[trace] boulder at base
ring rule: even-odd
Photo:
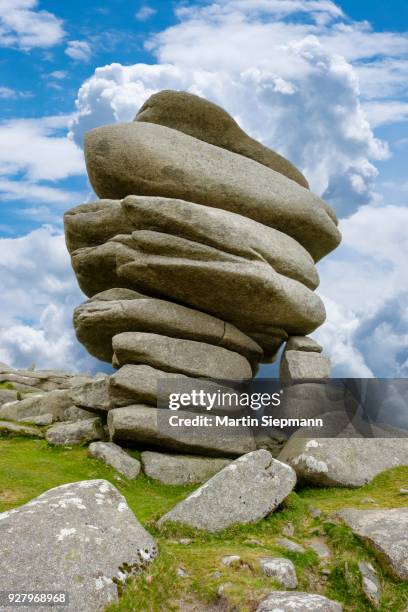
[[[212,532],[216,532],[235,524],[246,524],[258,521],[274,511],[293,489],[296,483],[296,476],[294,470],[287,465],[275,460],[269,452],[262,449],[248,454],[241,457],[223,469],[162,517],[159,521],[160,526],[167,522],[181,523],[191,527]]]
[[[73,422],[65,422],[57,423],[49,428],[46,433],[46,439],[49,444],[54,445],[79,445],[86,444],[93,441],[104,439],[105,434],[101,420],[98,418],[91,418]]]
[[[408,446],[406,438],[321,438],[311,439],[294,434],[278,456],[279,460],[287,463],[295,469],[299,480],[318,486],[332,486],[355,487],[361,486],[369,482],[379,473],[387,469],[399,466],[408,466]]]
[[[193,425],[185,425],[185,419],[192,419],[197,416],[190,412],[182,410],[175,412],[168,410],[155,408],[139,404],[111,410],[108,414],[108,426],[111,439],[116,442],[137,443],[137,448],[143,446],[202,455],[225,457],[242,455],[256,449],[254,438],[250,429],[244,426],[229,427],[228,425],[216,425],[216,415],[207,415],[207,427],[201,424]],[[174,425],[171,424],[174,419]]]
[[[100,459],[105,463],[115,469],[121,474],[130,479],[134,479],[139,475],[141,467],[140,462],[126,453],[121,447],[111,442],[92,442],[88,449],[88,455],[94,458]]]
[[[50,490],[22,506],[0,514],[0,536],[2,544],[2,552],[0,558],[0,590],[34,592],[66,592],[69,597],[69,605],[57,608],[68,612],[96,612],[104,610],[107,605],[118,598],[117,583],[124,582],[129,574],[137,574],[158,554],[155,542],[138,521],[117,489],[105,480],[90,480],[66,484]]]
[[[163,483],[176,485],[196,483],[204,482],[232,462],[230,459],[216,458],[198,457],[182,455],[173,455],[146,451],[141,454],[143,469],[146,475]]]
[[[402,508],[371,510],[365,510],[345,509],[338,512],[334,516],[346,523],[356,536],[363,540],[376,556],[388,573],[395,578],[402,580],[408,580],[408,507]]]
[[[328,612],[342,612],[343,608],[341,604],[318,594],[311,594],[302,592],[274,591],[263,601],[259,605],[256,612]]]

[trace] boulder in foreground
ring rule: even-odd
[[[137,574],[158,554],[155,542],[138,521],[117,489],[106,480],[90,480],[66,484],[50,490],[22,506],[0,514],[0,534],[2,545],[2,553],[0,557],[0,590],[38,592],[51,590],[69,594],[69,605],[58,608],[70,612],[95,612],[104,610],[107,605],[118,598],[117,583],[123,583],[129,574]]]
[[[126,453],[121,447],[111,442],[99,442],[92,442],[88,449],[88,455],[94,458],[100,459],[105,463],[113,468],[128,479],[134,479],[139,475],[141,467],[140,462]]]
[[[311,594],[302,592],[274,591],[263,601],[262,601],[255,612],[340,612],[344,609],[341,604],[318,594]]]
[[[408,507],[402,508],[371,510],[344,509],[336,513],[335,517],[343,521],[352,531],[358,537],[373,551],[379,561],[389,574],[395,578],[402,580],[408,580]]]
[[[235,524],[244,524],[256,522],[269,514],[278,507],[293,489],[296,483],[296,476],[294,470],[287,465],[275,460],[269,452],[262,449],[248,454],[241,457],[223,469],[162,517],[159,521],[160,526],[167,522],[181,523],[191,527],[211,532],[216,532]]]

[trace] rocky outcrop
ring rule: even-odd
[[[77,336],[93,356],[111,363],[119,371],[107,381],[86,381],[72,393],[72,404],[87,410],[107,413],[112,440],[177,451],[232,456],[254,450],[252,434],[242,429],[235,444],[220,427],[216,435],[162,431],[156,427],[161,415],[149,407],[158,405],[158,386],[168,378],[183,385],[194,379],[246,380],[255,377],[260,363],[273,361],[283,343],[289,341],[281,366],[283,384],[328,377],[330,373],[328,358],[320,354],[322,348],[307,336],[325,321],[324,304],[315,292],[320,280],[314,264],[338,245],[340,237],[333,209],[308,190],[307,180],[290,162],[248,136],[225,111],[210,102],[184,92],[163,91],[147,100],[132,123],[103,126],[90,131],[85,138],[85,155],[89,179],[100,200],[76,206],[64,215],[66,242],[79,285],[89,299],[75,310],[74,321]],[[219,444],[209,438],[219,436]]]
[[[142,572],[158,554],[156,543],[138,521],[117,489],[105,480],[92,480],[66,484],[50,490],[22,506],[0,514],[0,534],[2,545],[2,553],[0,557],[0,590],[20,592],[22,583],[26,592],[64,592],[69,595],[69,602],[60,608],[70,612],[94,612],[104,610],[108,604],[118,599],[118,585],[124,585],[127,577]]]
[[[255,522],[271,513],[289,495],[296,483],[296,475],[292,468],[274,459],[267,450],[258,450],[241,457],[220,471],[161,518],[158,523],[161,526],[168,522],[174,522],[215,533],[236,523],[243,524]]]
[[[342,612],[343,608],[341,604],[320,595],[301,592],[274,591],[268,595],[266,599],[261,602],[256,611],[257,612],[289,612],[297,611],[302,612]]]

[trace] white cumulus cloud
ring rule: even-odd
[[[53,14],[47,11],[39,9],[37,0],[1,0],[0,5],[0,46],[9,47],[17,47],[25,51],[35,48],[47,48],[55,45],[61,42],[65,34],[63,27],[62,21]]]
[[[90,58],[92,54],[92,49],[90,44],[85,41],[73,40],[68,42],[68,44],[65,50],[66,55],[75,60],[80,61],[87,62]]]

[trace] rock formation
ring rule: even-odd
[[[290,339],[281,367],[282,380],[327,377],[330,371],[328,359],[320,354],[321,348],[305,337],[325,320],[324,306],[314,291],[320,282],[314,263],[335,248],[340,240],[336,217],[328,205],[309,191],[306,179],[290,162],[248,136],[224,110],[204,99],[184,92],[164,91],[149,98],[131,123],[110,125],[92,130],[85,137],[85,155],[90,181],[100,200],[76,206],[65,214],[66,242],[80,287],[89,298],[73,313],[77,337],[94,357],[111,362],[119,371],[110,381],[111,408],[133,404],[155,404],[155,388],[160,377],[179,375],[197,378],[249,379],[255,375],[260,362],[272,362],[282,344]]]

